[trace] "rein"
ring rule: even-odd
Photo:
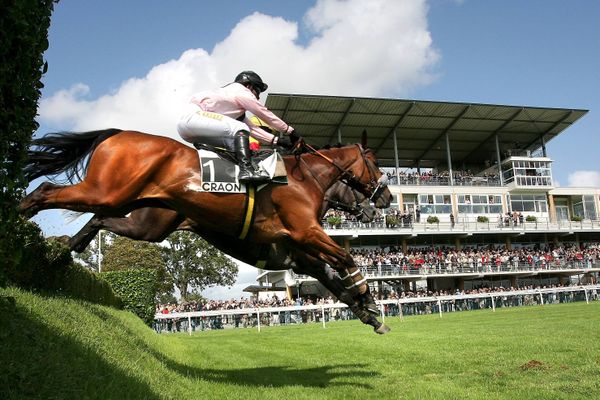
[[[312,146],[304,142],[301,144],[308,149],[313,153],[321,157],[337,168],[341,173],[339,180],[368,197],[372,200],[377,192],[376,188],[374,191],[372,182],[369,184],[364,184],[349,170],[344,168],[337,163],[332,159],[319,151]],[[371,175],[371,173],[367,164],[367,169]],[[361,148],[361,152],[363,151]]]

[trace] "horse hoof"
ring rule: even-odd
[[[374,331],[378,334],[384,334],[390,332],[391,329],[386,325],[385,324],[381,324],[379,327],[374,329]]]

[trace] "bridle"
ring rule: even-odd
[[[375,170],[376,166],[368,160],[366,156],[371,150],[367,149],[365,150],[360,144],[356,144],[361,153],[361,157],[369,174],[369,182],[365,184],[350,169],[344,168],[337,163],[332,159],[310,145],[303,141],[300,145],[305,147],[312,153],[317,155],[323,158],[336,167],[341,173],[339,180],[355,190],[356,190],[366,196],[371,202],[375,202],[383,193],[388,183],[387,175],[383,174],[377,179]]]

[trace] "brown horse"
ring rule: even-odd
[[[64,172],[71,177],[75,176],[88,154],[89,160],[84,179],[77,184],[64,186],[45,182],[22,200],[20,210],[28,216],[45,209],[60,208],[83,212],[92,212],[107,216],[122,216],[135,209],[146,206],[170,208],[185,216],[205,231],[248,240],[257,244],[274,244],[292,252],[314,264],[328,264],[340,274],[346,290],[356,299],[363,297],[372,300],[366,282],[349,254],[324,233],[318,217],[324,194],[336,181],[342,180],[373,199],[377,207],[388,207],[391,199],[390,191],[385,187],[373,153],[359,145],[328,149],[292,157],[284,157],[288,178],[288,185],[269,185],[256,193],[253,187],[248,187],[248,194],[228,194],[198,191],[202,183],[200,173],[200,161],[196,150],[170,139],[138,132],[112,129],[83,133],[64,133],[48,135],[33,142],[42,149],[32,152],[26,172],[30,178]],[[380,334],[388,330],[365,310],[354,310],[362,322],[373,325]]]

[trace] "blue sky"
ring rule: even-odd
[[[554,177],[562,185],[600,185],[600,162],[596,159],[599,147],[600,77],[600,1],[519,0],[489,1],[462,0],[402,1],[397,0],[301,1],[284,0],[272,1],[225,0],[220,2],[137,0],[121,1],[61,0],[55,7],[49,34],[50,47],[44,55],[49,64],[39,111],[40,134],[53,130],[96,129],[114,126],[173,136],[180,103],[193,92],[228,83],[240,70],[253,69],[260,73],[274,92],[393,97],[448,101],[589,109],[590,113],[546,146],[554,161]],[[47,211],[36,217],[47,235],[75,233],[86,219],[66,225],[60,213]]]

